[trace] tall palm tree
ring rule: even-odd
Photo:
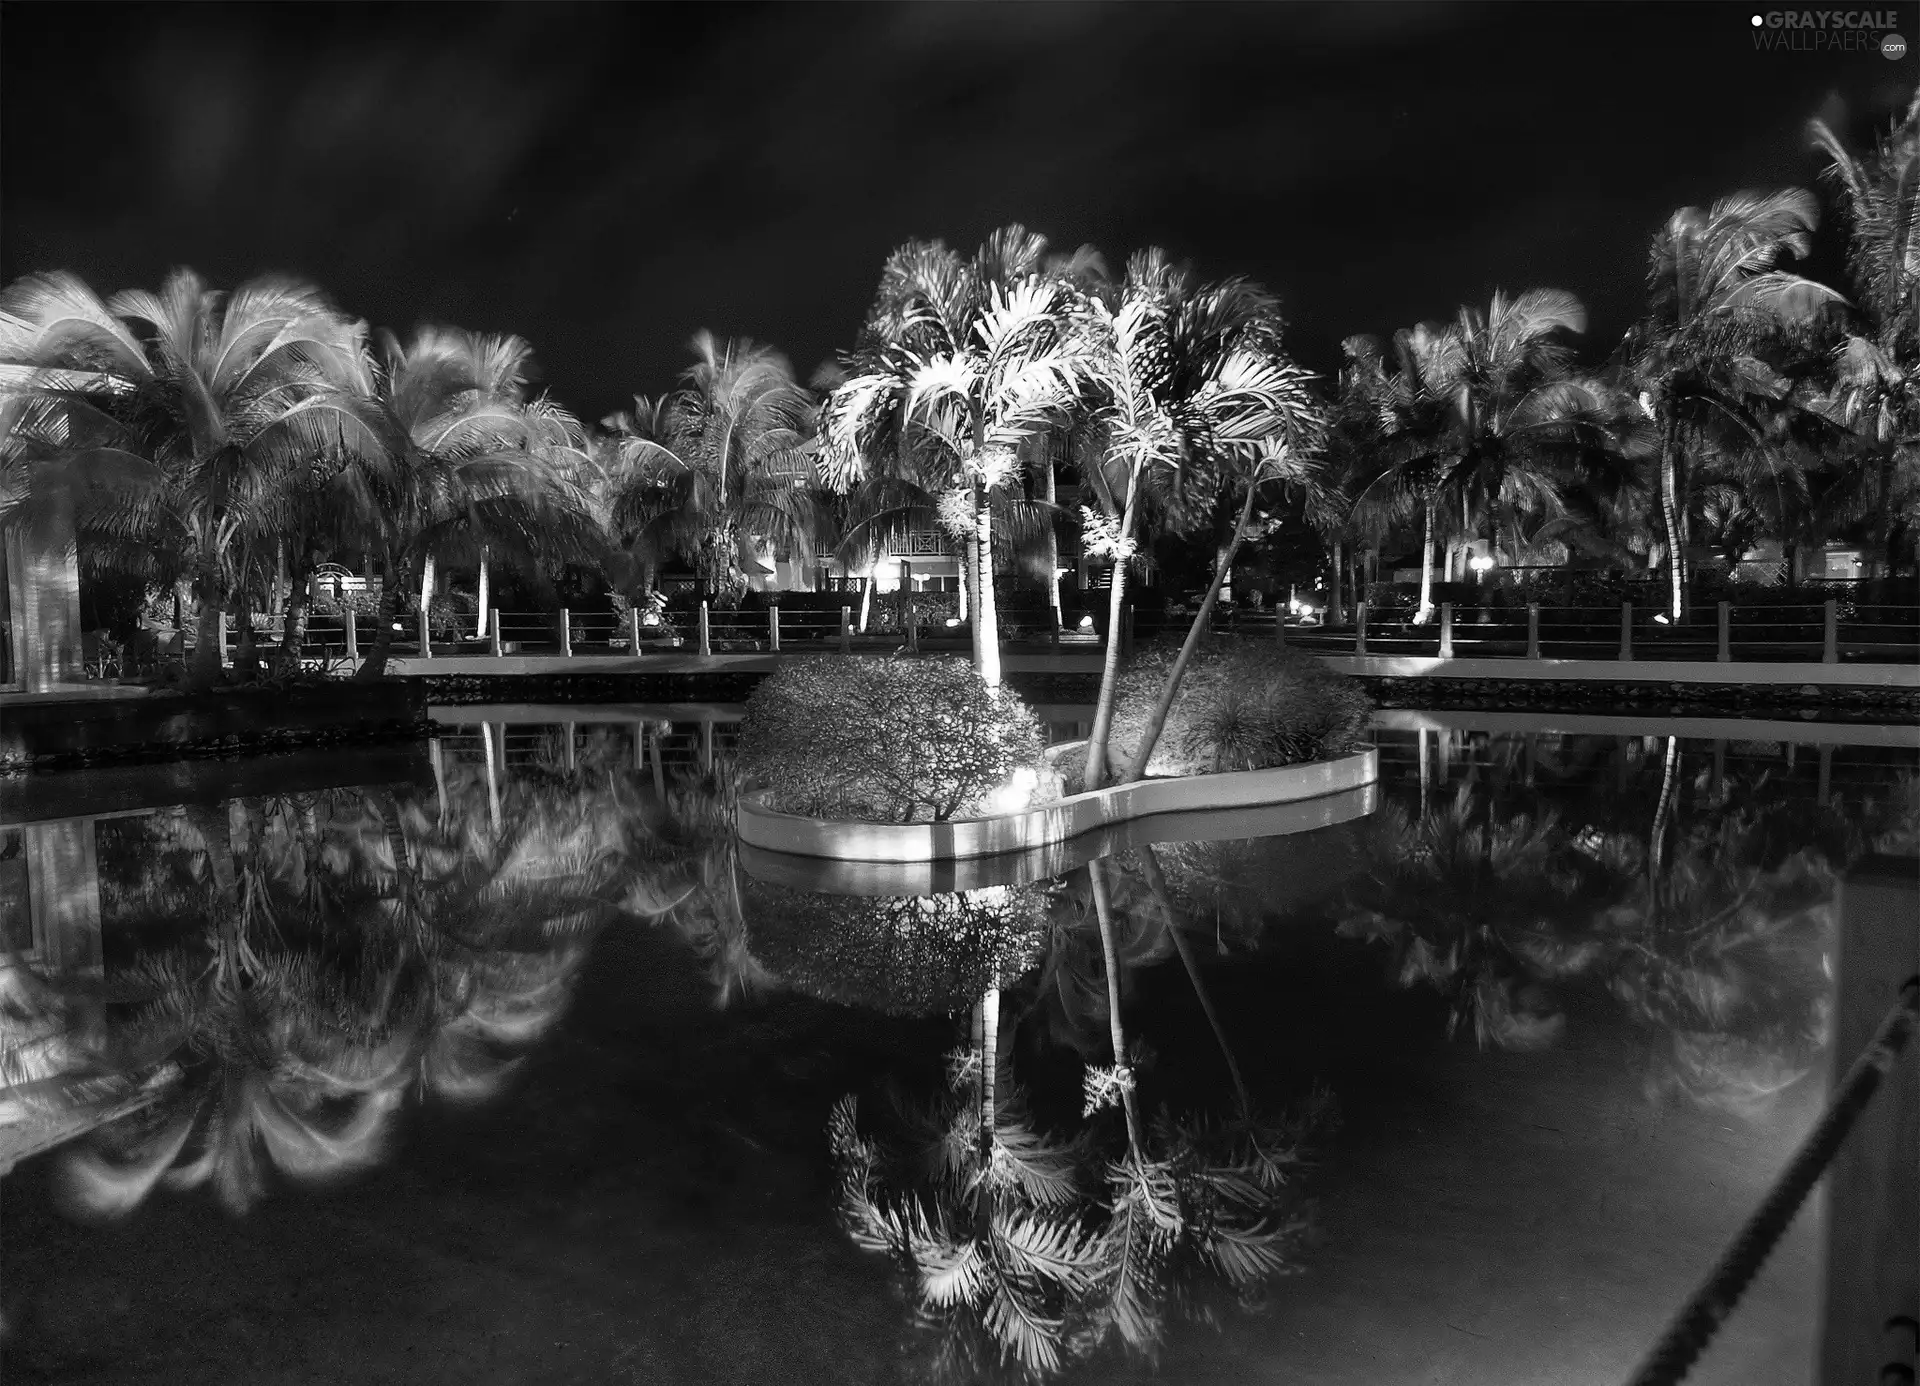
[[[1302,480],[1298,467],[1285,465],[1318,448],[1322,419],[1307,390],[1308,376],[1281,350],[1279,307],[1271,295],[1244,279],[1200,284],[1156,248],[1132,256],[1122,283],[1088,300],[1086,333],[1093,344],[1094,411],[1104,453],[1087,476],[1102,510],[1084,512],[1091,550],[1113,556],[1109,630],[1117,633],[1123,616],[1126,571],[1136,552],[1141,523],[1151,510],[1165,532],[1189,532],[1209,523],[1237,480],[1251,481],[1261,467]],[[1105,781],[1121,642],[1110,637],[1086,764],[1086,786],[1096,787]],[[1229,536],[1228,564],[1245,523]]]
[[[296,495],[320,474],[379,457],[381,433],[365,402],[371,392],[363,323],[347,319],[311,286],[281,278],[255,278],[228,295],[213,289],[191,270],[175,269],[158,292],[126,291],[103,303],[71,273],[27,276],[0,295],[0,361],[97,373],[127,388],[124,408],[104,408],[98,392],[40,378],[25,389],[23,435],[10,430],[9,454],[27,453],[41,478],[65,473],[77,480],[110,466],[120,482],[77,516],[83,528],[117,543],[162,550],[191,578],[201,611],[195,677],[204,684],[219,676],[221,615],[244,591],[253,555],[271,549]]]
[[[360,674],[369,678],[383,673],[404,591],[419,577],[423,611],[437,559],[454,555],[485,564],[497,554],[527,563],[599,560],[605,544],[588,482],[589,461],[583,433],[572,415],[543,396],[524,397],[531,349],[523,339],[423,326],[405,344],[385,333],[375,385],[387,448],[376,464],[354,474],[353,502],[364,548],[379,556],[383,574],[379,632]]]
[[[1870,465],[1853,470],[1844,496],[1855,518],[1873,517],[1874,563],[1884,577],[1893,574],[1895,528],[1920,505],[1920,368],[1920,205],[1920,93],[1868,155],[1857,157],[1825,122],[1815,120],[1809,128],[1814,144],[1829,160],[1827,175],[1838,190],[1849,222],[1849,258],[1858,328],[1835,351],[1835,384],[1813,407],[1853,432],[1864,443]]]
[[[1787,405],[1791,386],[1766,357],[1783,336],[1811,325],[1826,307],[1843,301],[1832,289],[1774,266],[1784,256],[1805,257],[1819,216],[1814,198],[1802,189],[1768,193],[1744,191],[1718,200],[1710,208],[1686,207],[1675,212],[1654,239],[1649,263],[1649,316],[1630,333],[1624,348],[1645,412],[1660,430],[1659,502],[1670,591],[1667,615],[1678,621],[1688,606],[1686,551],[1692,491],[1690,454],[1711,441],[1723,450],[1770,453],[1765,416]]]
[[[999,639],[995,595],[994,493],[1012,486],[1028,441],[1064,419],[1081,397],[1087,350],[1076,323],[1077,297],[1067,279],[1047,272],[1044,238],[1015,225],[995,232],[969,262],[938,242],[910,242],[891,256],[860,344],[848,358],[846,379],[830,394],[822,411],[820,468],[829,486],[842,493],[925,444],[944,483],[937,505],[948,530],[964,534],[973,597],[973,661],[990,687],[1000,683]]]
[[[634,413],[612,416],[602,451],[610,516],[616,534],[636,564],[651,565],[673,553],[694,559],[705,586],[725,603],[736,602],[746,586],[743,545],[749,541],[792,552],[800,563],[809,563],[829,530],[828,515],[811,485],[814,409],[811,395],[796,381],[785,356],[744,339],[722,342],[703,329],[691,341],[697,360],[684,374],[681,388],[656,403],[637,399]]]

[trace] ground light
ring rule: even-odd
[[[945,625],[950,628],[957,627],[962,623],[959,617],[949,617],[945,619]]]
[[[1665,625],[1669,624],[1669,617],[1664,613],[1656,613],[1653,617],[1653,621],[1658,624]]]
[[[1078,628],[1084,630],[1091,629],[1095,623],[1092,616],[1089,614],[1082,616],[1078,624]]]
[[[1029,767],[1020,767],[1013,772],[1007,783],[996,790],[987,798],[986,805],[988,811],[995,814],[1012,812],[1030,805],[1038,785],[1037,773]]]

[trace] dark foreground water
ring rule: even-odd
[[[1915,853],[1920,811],[1913,730],[1590,722],[1571,735],[1473,728],[1473,714],[1382,714],[1382,791],[1351,821],[1281,837],[1164,842],[1055,878],[927,898],[829,895],[745,871],[728,835],[727,729],[627,712],[609,725],[458,727],[391,784],[362,784],[0,829],[0,924],[6,927],[0,1153],[19,1161],[0,1187],[0,1363],[8,1382],[884,1382],[917,1378],[1502,1384],[1620,1382],[1758,1199],[1822,1103],[1836,873],[1868,850]],[[1693,1379],[1758,1384],[1810,1380],[1818,1296],[1818,1210],[1806,1212]]]

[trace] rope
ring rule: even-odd
[[[1681,1310],[1630,1380],[1630,1386],[1673,1386],[1684,1379],[1736,1305],[1831,1162],[1910,1037],[1920,1010],[1920,975],[1904,982],[1898,1001],[1879,1026],[1873,1039],[1850,1067],[1827,1108],[1758,1209],[1737,1234],[1703,1284]]]

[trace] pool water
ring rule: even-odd
[[[1283,837],[1164,840],[1058,877],[928,897],[844,896],[750,874],[730,838],[725,714],[632,709],[598,724],[578,707],[488,724],[477,709],[385,780],[0,828],[0,920],[16,961],[6,971],[0,1337],[9,1382],[703,1382],[960,1380],[1590,1383],[1622,1381],[1804,1136],[1824,1100],[1837,875],[1867,852],[1920,853],[1920,741],[1910,729],[1592,718],[1529,730],[1492,714],[1381,714],[1381,789],[1364,817]],[[1819,1211],[1805,1211],[1691,1380],[1750,1384],[1809,1380],[1818,1321]]]

